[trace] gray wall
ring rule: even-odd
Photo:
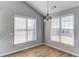
[[[43,35],[42,36],[43,32],[42,34],[43,30],[43,21],[42,16],[30,7],[22,2],[17,2],[13,1],[15,2],[0,2],[0,55],[5,54],[10,52],[15,51],[19,49],[25,48],[31,46],[43,43],[42,39],[43,40],[42,38],[44,37],[42,37]],[[15,45],[13,44],[14,36],[9,34],[14,33],[14,25],[13,27],[14,23],[14,16],[17,15],[21,15],[24,16],[22,15],[29,17],[27,16],[37,17],[37,40],[35,41],[28,42],[21,44]]]
[[[78,27],[79,23],[79,6],[76,7],[62,11],[54,14],[54,17],[59,17],[63,15],[68,14],[74,13],[75,17],[75,21],[74,24],[75,22],[74,28],[75,26],[75,32],[74,30],[75,34],[74,32],[75,36],[75,37],[74,41],[75,45],[76,46],[72,47],[71,46],[60,43],[54,42],[50,40],[50,31],[51,33],[50,28],[51,28],[50,21],[49,22],[44,24],[45,26],[45,40],[46,44],[49,44],[50,46],[54,46],[60,49],[62,49],[70,52],[78,55],[79,57],[79,25]]]

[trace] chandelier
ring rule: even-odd
[[[44,22],[49,21],[51,19],[53,18],[50,16],[48,8],[49,8],[48,4],[48,0],[47,2],[47,14],[48,15],[44,16]],[[53,9],[57,7],[55,6],[54,6],[50,8],[52,8]]]

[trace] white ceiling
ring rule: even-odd
[[[61,11],[74,7],[79,5],[79,2],[77,1],[50,1],[48,2],[49,8],[48,7],[50,14]],[[47,2],[45,1],[26,1],[26,3],[28,3],[31,7],[35,9],[43,15],[46,15],[47,11]],[[57,8],[53,9],[50,8],[54,6],[57,6],[55,7]]]

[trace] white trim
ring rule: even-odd
[[[8,52],[0,55],[0,57],[3,56],[13,53],[21,51],[27,49],[37,46],[45,44],[43,43],[39,44],[38,44],[31,46],[20,49],[13,51]]]
[[[44,44],[47,45],[50,47],[52,47],[65,52],[69,53],[78,57],[79,57],[79,54],[74,53],[63,49],[57,47],[49,44],[47,43]]]
[[[42,43],[40,44],[35,45],[28,47],[24,48],[13,51],[3,54],[0,55],[0,57],[3,56],[13,53],[21,51],[27,49],[37,46],[42,45],[44,44],[49,46],[50,47],[55,48],[62,51],[69,53],[78,57],[79,57],[79,54],[74,53],[63,49],[57,47],[46,43]]]

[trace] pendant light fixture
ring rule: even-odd
[[[47,3],[47,14],[48,15],[44,16],[44,22],[46,22],[50,20],[52,18],[49,13],[49,9],[48,0]],[[50,8],[52,8],[53,9],[57,7],[55,6],[54,6]]]
[[[52,18],[52,17],[49,16],[49,12],[48,7],[49,9],[48,4],[48,0],[47,2],[47,14],[48,15],[44,16],[44,22],[45,22]]]

